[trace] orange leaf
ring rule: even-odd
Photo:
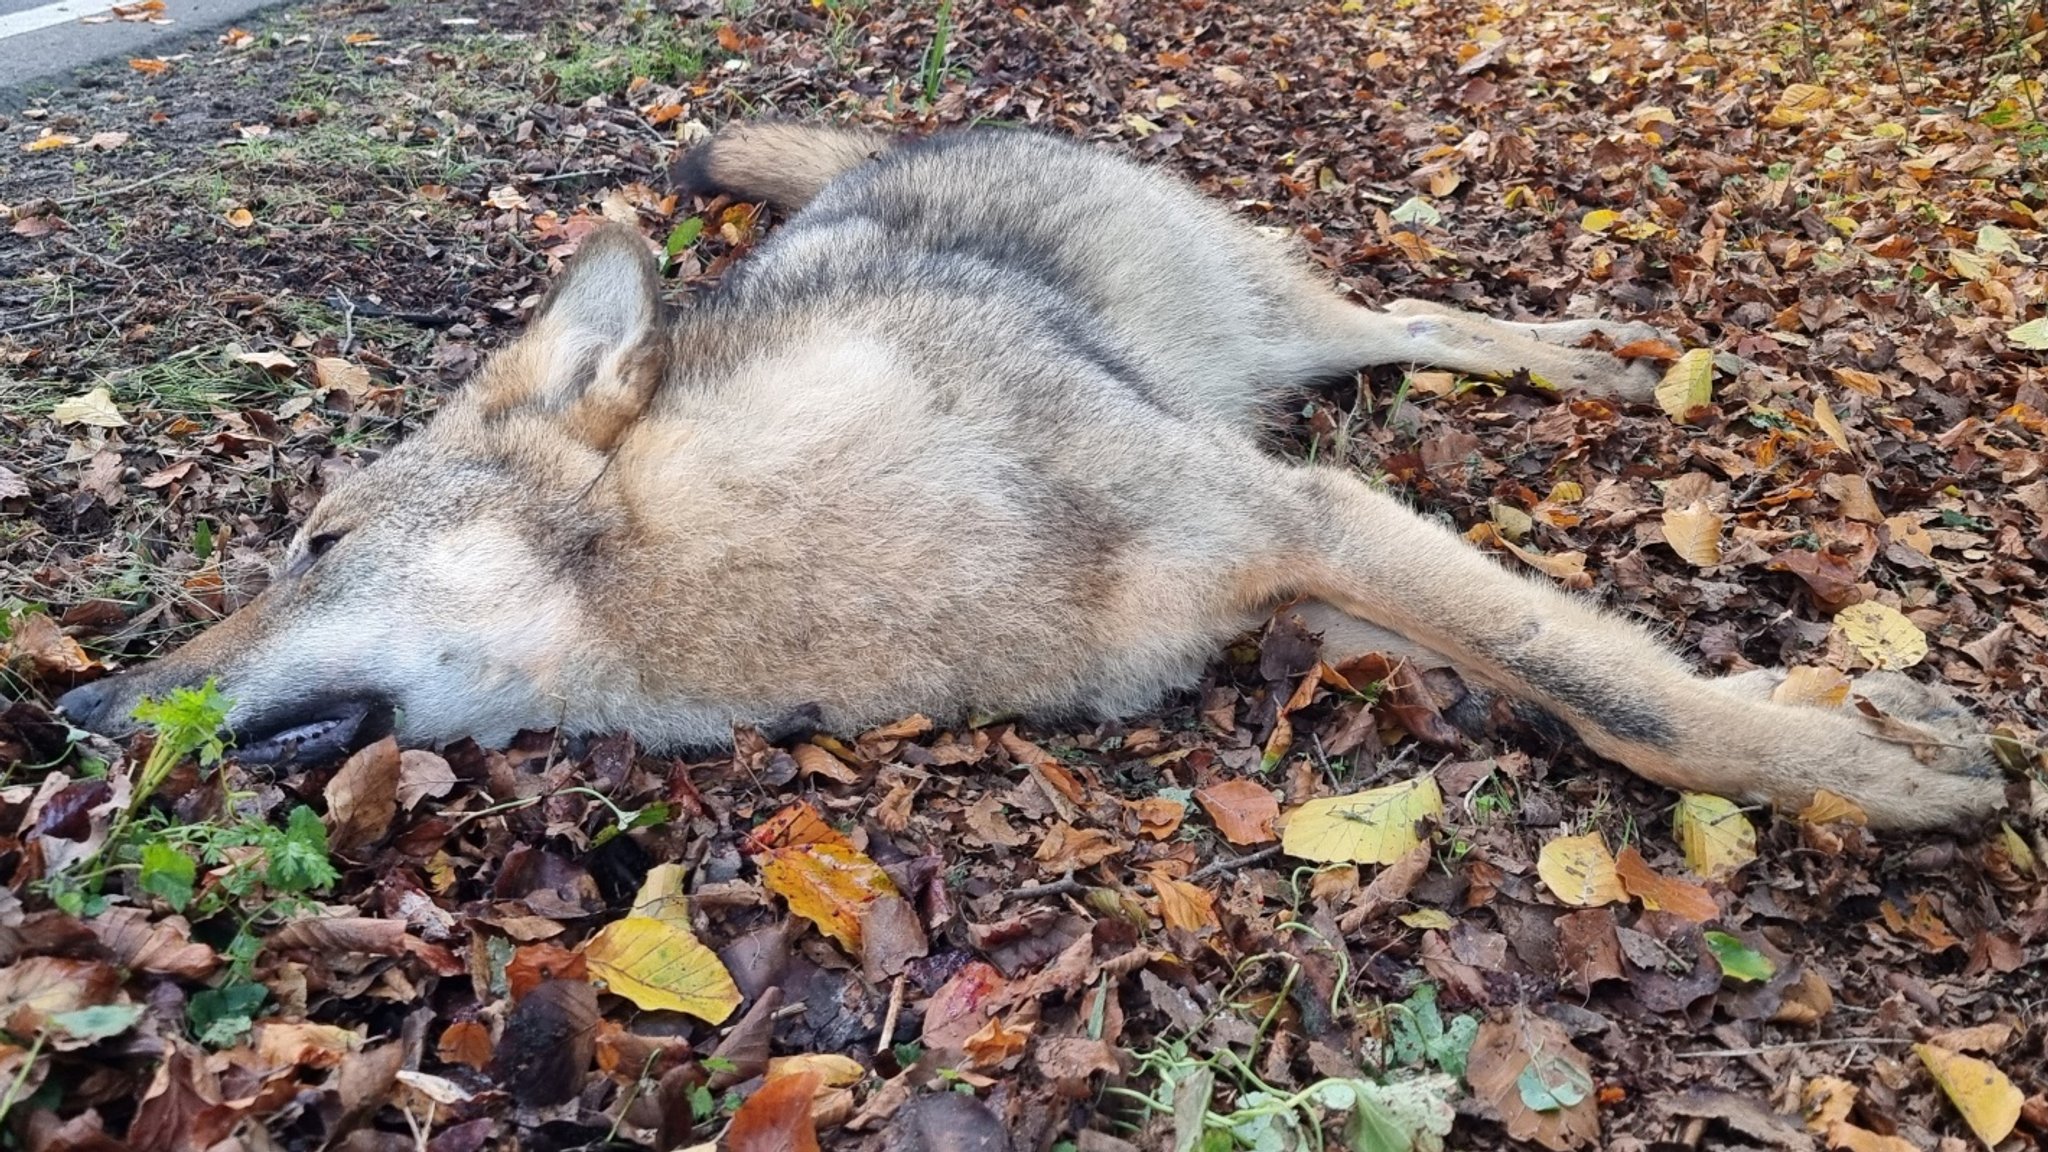
[[[151,76],[157,76],[166,73],[169,69],[170,65],[168,61],[157,58],[132,58],[129,62],[131,69],[144,75]]]
[[[1625,890],[1649,909],[1666,911],[1697,923],[1704,923],[1721,915],[1718,905],[1705,887],[1683,879],[1664,875],[1651,867],[1634,846],[1629,845],[1616,855],[1616,872]]]
[[[1151,879],[1158,896],[1161,919],[1168,928],[1197,932],[1215,925],[1214,896],[1206,890],[1188,881],[1168,878],[1155,872]]]
[[[801,1071],[768,1080],[736,1110],[726,1134],[726,1147],[732,1152],[819,1152],[820,1148],[811,1111],[812,1102],[824,1080],[817,1071]]]
[[[849,952],[859,954],[862,917],[870,903],[881,896],[898,894],[893,882],[876,863],[847,843],[817,843],[773,850],[759,860],[765,887],[787,899],[791,912],[810,921]]]
[[[490,1063],[493,1051],[488,1028],[477,1020],[462,1020],[451,1024],[443,1033],[437,1045],[437,1055],[445,1063],[467,1065],[476,1069],[483,1069]]]
[[[1013,1028],[999,1017],[991,1017],[981,1029],[965,1040],[964,1049],[971,1065],[979,1068],[992,1069],[1022,1052],[1028,1044],[1034,1028],[1029,1022]]]
[[[588,979],[587,962],[583,954],[552,943],[541,942],[519,947],[505,967],[507,986],[514,999],[522,998],[535,987],[554,979],[584,981]]]
[[[1241,846],[1269,843],[1275,839],[1273,825],[1279,814],[1278,803],[1270,789],[1251,780],[1237,778],[1197,790],[1195,797],[1227,840]]]
[[[800,802],[788,806],[748,834],[745,847],[750,854],[758,854],[772,850],[819,844],[825,844],[852,850],[852,843],[829,824],[817,810],[809,804]]]

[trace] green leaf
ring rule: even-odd
[[[244,982],[229,984],[195,994],[187,1004],[187,1021],[199,1042],[213,1048],[227,1047],[236,1043],[252,1029],[255,1016],[268,997],[268,990],[261,984]]]
[[[1704,934],[1707,945],[1719,964],[1725,977],[1742,982],[1761,982],[1769,979],[1777,971],[1775,963],[1737,937],[1725,932],[1709,930]]]
[[[172,843],[160,839],[151,841],[142,847],[138,885],[144,891],[162,899],[176,911],[183,912],[194,898],[197,870],[197,863]]]
[[[299,805],[291,812],[285,832],[265,845],[266,853],[265,883],[279,892],[297,894],[323,889],[338,880],[338,873],[329,860],[327,830],[317,814],[309,806]]]
[[[1414,196],[1395,208],[1389,214],[1390,218],[1396,222],[1434,226],[1441,224],[1443,218],[1441,212],[1424,197]]]
[[[691,217],[675,226],[667,238],[664,247],[665,256],[672,259],[680,254],[696,241],[704,229],[704,220],[700,217]]]
[[[2041,351],[2048,350],[2048,316],[2044,316],[2010,329],[2005,333],[2006,340],[2017,348]]]
[[[210,678],[198,689],[176,688],[161,698],[144,698],[134,709],[132,717],[154,729],[162,752],[153,751],[150,758],[153,763],[162,756],[167,766],[196,753],[202,765],[213,765],[224,755],[225,746],[221,735],[232,701],[221,695],[214,680]]]
[[[109,1004],[54,1014],[48,1019],[56,1029],[75,1039],[89,1041],[107,1039],[125,1032],[137,1022],[144,1013],[145,1007],[139,1004]]]
[[[1578,1067],[1547,1052],[1538,1052],[1517,1079],[1517,1087],[1524,1105],[1534,1111],[1549,1112],[1575,1106],[1592,1093],[1594,1085],[1589,1075]]]

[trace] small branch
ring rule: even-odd
[[[1863,1045],[1892,1046],[1913,1044],[1913,1040],[1898,1038],[1842,1037],[1801,1041],[1793,1041],[1740,1049],[1704,1050],[1674,1054],[1678,1059],[1691,1059],[1745,1058],[1787,1051],[1829,1047]]]
[[[51,202],[60,209],[125,194],[184,173],[185,169],[169,169],[137,181],[111,189],[91,191]]]
[[[1190,875],[1189,882],[1196,882],[1255,864],[1271,858],[1281,851],[1280,845],[1273,844],[1240,856],[1215,860]]]
[[[881,1032],[875,1051],[877,1056],[887,1052],[893,1043],[893,1038],[896,1031],[904,1001],[907,976],[899,972],[893,983]]]
[[[1080,894],[1084,889],[1071,872],[1057,881],[1042,884],[1030,885],[1008,891],[1003,895],[1003,903],[1049,896]]]

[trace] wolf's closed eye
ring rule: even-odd
[[[335,546],[345,533],[339,532],[324,532],[311,537],[308,542],[307,550],[309,559],[317,559],[323,556]]]

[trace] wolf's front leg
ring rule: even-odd
[[[1850,798],[1864,809],[1874,825],[1898,828],[1943,826],[1988,813],[2001,804],[2004,793],[1982,734],[1949,700],[1896,677],[1865,678],[1867,696],[1888,715],[1879,721],[1852,708],[1833,710],[1772,703],[1763,678],[1704,679],[1641,630],[1551,586],[1509,573],[1455,535],[1350,475],[1326,468],[1294,468],[1283,482],[1294,489],[1303,539],[1267,573],[1275,596],[1310,595],[1441,654],[1468,677],[1542,706],[1569,724],[1596,751],[1659,783],[1685,790],[1715,792],[1799,810],[1822,788]]]

